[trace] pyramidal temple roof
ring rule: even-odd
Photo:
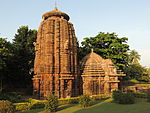
[[[104,75],[105,73],[102,67],[103,58],[99,55],[94,52],[93,51],[92,49],[91,52],[92,53],[90,53],[83,58],[81,62],[82,71],[82,75]]]
[[[70,18],[69,15],[66,14],[66,13],[59,11],[57,7],[55,7],[54,10],[51,11],[44,14],[43,14],[42,18],[47,19],[49,17],[55,16],[56,17],[62,17],[68,21],[69,21]]]
[[[93,51],[92,49],[91,52],[82,59],[81,64],[82,66],[85,65],[97,64],[101,62],[102,62],[103,58],[99,55],[94,52]]]

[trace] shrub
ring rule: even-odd
[[[15,103],[14,106],[15,104],[16,111],[25,111],[30,110],[30,108],[31,104],[27,102],[23,103]]]
[[[45,107],[45,103],[41,102],[37,102],[35,103],[31,103],[30,108],[31,109],[35,109],[44,108]]]
[[[47,97],[47,102],[45,104],[45,109],[51,112],[55,112],[57,110],[58,106],[58,97],[52,94]]]
[[[149,76],[142,76],[140,80],[140,81],[149,82],[150,80]]]
[[[43,108],[45,107],[45,102],[47,101],[42,100],[38,100],[30,98],[27,100],[30,104],[30,109],[34,109]]]
[[[59,105],[70,104],[75,104],[79,103],[79,97],[74,97],[70,98],[67,98],[59,99]]]
[[[69,98],[68,100],[68,104],[75,104],[79,103],[79,98],[77,97],[72,97],[74,98]]]
[[[69,104],[68,99],[59,99],[59,105]]]
[[[92,101],[94,101],[102,99],[102,95],[94,95],[90,96]]]
[[[84,108],[89,106],[91,101],[90,97],[88,96],[90,95],[84,95],[80,96],[79,100],[79,104],[83,107],[84,107]]]
[[[131,79],[130,82],[136,84],[141,83],[139,81],[135,79]]]
[[[13,113],[15,111],[15,107],[14,107],[13,103],[10,102],[6,100],[7,101],[3,100],[0,100],[0,113]]]
[[[113,91],[112,97],[114,102],[119,103],[119,102],[122,97],[121,97],[123,94],[123,92],[119,90],[117,91]]]
[[[7,100],[11,102],[19,102],[23,100],[21,100],[22,96],[14,92],[11,93],[0,93],[0,100]]]
[[[147,94],[143,93],[135,93],[135,97],[138,98],[147,98]]]
[[[118,91],[114,91],[113,93],[113,97],[112,95],[114,102],[121,104],[131,104],[135,103],[135,99],[133,91],[129,90],[126,92]]]
[[[32,109],[44,108],[45,106],[45,102],[47,101],[33,99],[31,98],[30,97],[27,101],[29,102],[20,103],[16,103],[14,104],[16,108],[17,111],[26,111]]]
[[[92,101],[94,101],[104,99],[108,98],[112,95],[108,94],[100,94],[98,95],[94,95],[90,96]]]

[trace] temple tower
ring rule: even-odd
[[[74,28],[72,23],[69,22],[70,17],[67,14],[60,11],[56,8],[52,11],[46,13],[42,16],[43,20],[38,30],[37,39],[35,43],[34,43],[36,51],[34,66],[33,88],[33,93],[41,97],[45,97],[49,95],[50,94],[54,94],[56,95],[60,98],[64,98],[68,97],[77,96],[78,94],[78,74],[77,67],[78,69],[77,58],[77,40],[75,34]]]

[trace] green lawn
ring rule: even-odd
[[[134,104],[129,105],[125,105],[117,104],[110,102],[110,98],[109,100],[101,101],[99,101],[90,107],[85,109],[82,109],[79,105],[73,104],[75,105],[67,105],[61,106],[57,112],[58,113],[150,113],[150,103],[146,102],[146,100],[144,99],[138,99],[136,103]],[[23,112],[16,112],[19,113],[47,113],[42,110],[44,109],[38,109],[36,110],[29,111]],[[42,111],[44,112],[41,112]]]
[[[150,103],[147,102],[142,100],[140,100],[137,102],[136,103],[136,104],[129,105],[125,105],[117,104],[109,102],[101,105],[100,106],[96,106],[92,108],[79,110],[73,113],[150,113]]]
[[[42,109],[34,109],[36,110],[32,110],[21,112],[14,112],[17,113],[38,113],[44,110]]]

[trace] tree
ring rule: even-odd
[[[108,58],[112,59],[113,63],[117,65],[116,66],[120,68],[121,69],[123,69],[128,63],[128,56],[127,52],[129,49],[129,45],[127,45],[128,38],[124,37],[120,38],[117,37],[119,36],[114,33],[108,33],[100,32],[97,36],[93,37],[87,37],[83,39],[85,40],[81,42],[82,46],[79,49],[79,60],[81,60],[85,55],[89,53],[92,48],[93,48],[96,53],[100,55],[104,58]]]
[[[126,78],[130,79],[134,79],[139,80],[141,79],[145,70],[141,65],[137,64],[132,64],[128,66],[125,68],[125,70]]]
[[[2,91],[4,87],[3,86],[9,83],[7,82],[10,80],[8,80],[10,77],[8,73],[8,63],[10,62],[12,55],[13,57],[12,50],[12,44],[9,42],[4,38],[0,38],[0,93]]]
[[[129,63],[132,64],[139,64],[140,56],[137,51],[133,50],[129,52]]]
[[[33,42],[35,42],[36,38],[37,31],[36,30],[32,30],[27,27],[29,26],[22,26],[17,30],[17,34],[16,32],[15,37],[13,41],[14,52],[14,56],[12,60],[13,61],[12,66],[15,65],[11,71],[13,72],[11,73],[15,76],[14,80],[15,78],[14,82],[18,81],[16,85],[22,87],[30,87],[26,85],[30,85],[32,84],[32,80],[31,80],[33,73],[30,73],[30,72],[33,68],[35,52]],[[23,85],[17,85],[21,83]]]

